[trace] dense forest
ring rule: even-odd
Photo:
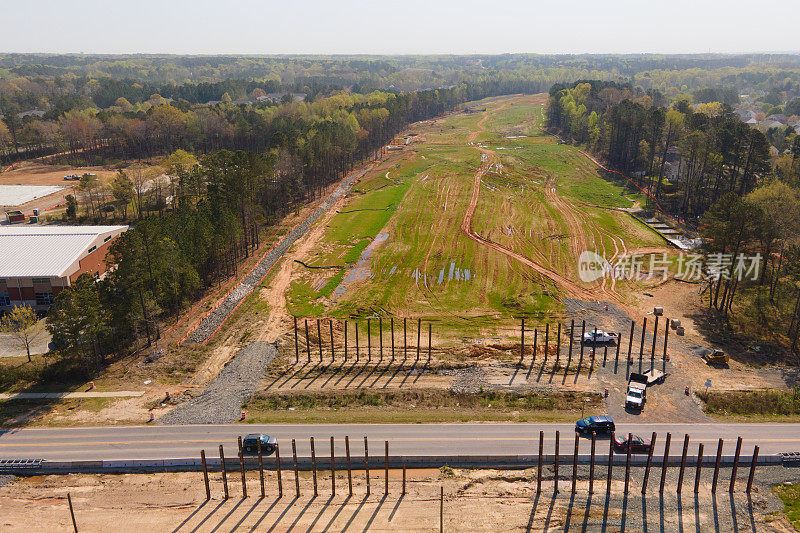
[[[775,109],[785,106],[788,113],[800,104],[800,55],[723,55],[629,56],[606,55],[394,56],[275,57],[191,56],[123,56],[0,54],[0,165],[36,155],[109,146],[116,157],[137,157],[170,152],[177,147],[204,151],[222,148],[258,150],[269,144],[267,126],[282,104],[303,99],[307,105],[343,92],[354,95],[377,92],[422,94],[429,90],[479,87],[478,95],[546,92],[551,86],[587,78],[628,84],[671,101],[682,100],[735,104],[742,92],[758,94]],[[368,110],[371,104],[358,104]]]
[[[800,322],[800,206],[800,137],[793,128],[787,128],[782,136],[784,151],[776,150],[764,132],[741,121],[727,103],[717,101],[691,105],[687,100],[678,100],[668,106],[661,94],[628,84],[598,81],[588,81],[552,87],[547,109],[547,124],[551,131],[587,148],[610,167],[628,177],[641,191],[651,211],[659,211],[697,230],[703,236],[706,266],[716,261],[716,268],[706,269],[708,304],[726,317],[733,307],[735,296],[744,290],[746,307],[742,312],[755,314],[755,322],[784,334],[796,347]],[[756,279],[739,280],[734,271],[739,254],[759,258]]]

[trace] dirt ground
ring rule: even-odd
[[[65,202],[65,196],[69,194],[75,194],[76,182],[63,180],[64,176],[70,174],[79,174],[91,172],[101,175],[114,173],[94,168],[75,168],[63,165],[55,166],[32,162],[23,162],[10,171],[0,173],[0,184],[9,185],[56,185],[68,187],[57,192],[22,204],[14,207],[26,214],[30,214],[34,208],[39,209],[41,215],[46,215],[45,210],[53,208]]]
[[[671,360],[691,388],[696,389],[704,388],[705,381],[711,378],[712,390],[751,390],[769,388],[784,390],[797,383],[798,376],[796,370],[780,366],[763,366],[762,361],[758,361],[752,346],[745,345],[737,339],[727,337],[709,323],[706,306],[701,303],[698,292],[700,285],[672,280],[647,290],[653,297],[641,295],[631,316],[640,322],[646,316],[652,328],[654,306],[664,307],[664,317],[679,319],[685,330],[685,336],[678,336],[671,329],[669,344]],[[698,353],[701,347],[721,348],[732,356],[727,368],[708,366]],[[663,335],[664,320],[663,316],[660,327]]]
[[[579,344],[574,342],[572,359],[568,359],[568,344],[564,330],[558,364],[555,355],[555,327],[551,327],[550,352],[545,360],[541,330],[536,358],[532,354],[532,335],[526,332],[526,355],[520,360],[519,338],[512,332],[501,342],[489,342],[476,346],[434,349],[430,362],[427,357],[427,339],[423,339],[420,358],[416,360],[416,341],[412,333],[408,359],[403,360],[401,346],[397,347],[395,360],[391,360],[390,347],[384,344],[382,359],[373,339],[371,362],[367,362],[363,343],[359,362],[355,362],[351,323],[348,361],[344,361],[342,323],[334,324],[337,358],[331,359],[327,320],[323,320],[323,356],[320,362],[315,323],[310,323],[310,362],[301,323],[299,340],[300,362],[295,364],[295,347],[293,333],[280,338],[281,360],[271,367],[262,389],[274,393],[335,393],[362,388],[403,390],[432,389],[466,392],[483,390],[552,392],[557,391],[608,393],[601,410],[621,422],[712,422],[703,411],[701,402],[691,392],[705,389],[707,380],[711,380],[711,390],[722,391],[754,390],[766,388],[784,390],[797,383],[797,372],[789,368],[753,365],[743,348],[730,343],[723,347],[734,356],[726,369],[708,366],[699,355],[699,347],[719,346],[719,338],[700,321],[705,314],[697,294],[697,285],[671,281],[648,289],[650,296],[640,295],[634,305],[618,307],[613,302],[571,301],[565,325],[573,319],[623,334],[618,359],[615,345],[600,349],[592,356],[591,346],[584,346],[582,359]],[[665,318],[660,319],[654,359],[656,367],[669,373],[664,383],[648,389],[648,401],[642,413],[630,412],[623,407],[628,374],[649,369],[655,316],[651,312],[654,305],[662,306],[666,317],[680,319],[687,332],[680,337],[671,328],[668,340],[668,361],[662,361]],[[633,362],[628,364],[627,353],[631,318],[637,321],[632,350]],[[641,320],[646,317],[648,322],[640,369],[638,356],[641,340]],[[684,390],[687,385],[691,391],[688,396]]]
[[[731,497],[723,489],[713,498],[708,484],[703,483],[697,496],[685,485],[682,499],[675,496],[675,479],[667,480],[663,499],[658,497],[656,483],[643,499],[632,477],[633,489],[627,498],[623,494],[624,483],[615,481],[607,499],[605,480],[596,480],[593,495],[588,494],[588,480],[578,480],[576,495],[571,495],[569,479],[561,477],[558,494],[552,494],[552,475],[543,477],[542,492],[537,494],[536,470],[514,471],[478,470],[408,470],[406,495],[401,495],[401,471],[390,471],[388,496],[382,469],[371,473],[371,495],[367,496],[363,470],[353,472],[353,496],[349,498],[346,472],[337,472],[336,494],[332,496],[330,473],[319,473],[318,496],[314,497],[310,472],[300,472],[301,497],[296,498],[293,473],[283,472],[283,497],[278,499],[275,472],[265,473],[266,496],[262,500],[257,472],[247,472],[249,498],[243,500],[239,472],[228,473],[230,499],[224,500],[220,473],[211,473],[211,501],[206,501],[201,473],[46,476],[18,478],[0,488],[1,526],[4,531],[67,530],[72,526],[66,494],[72,498],[78,531],[107,531],[112,524],[115,531],[289,531],[438,531],[441,489],[445,497],[442,504],[443,530],[450,531],[649,530],[674,531],[689,529],[699,531],[739,530],[788,532],[793,530],[780,514],[781,504],[770,492],[769,485],[780,481],[782,474],[766,472],[751,498],[739,491]]]
[[[13,185],[59,185],[63,186],[75,184],[75,182],[63,180],[64,176],[73,174],[81,175],[85,173],[95,173],[101,178],[112,178],[116,171],[106,169],[102,167],[75,167],[67,165],[50,165],[32,161],[26,161],[17,165],[11,170],[0,173],[0,184]]]
[[[111,363],[102,376],[95,377],[94,381],[97,391],[132,390],[145,390],[143,397],[99,402],[40,402],[29,409],[20,409],[13,418],[5,421],[9,425],[97,425],[140,424],[147,422],[151,408],[158,415],[171,407],[162,403],[167,391],[176,402],[185,396],[201,391],[248,341],[249,331],[260,331],[268,315],[265,308],[260,310],[248,308],[243,304],[241,309],[232,315],[223,328],[206,347],[192,346],[177,347],[178,341],[257,264],[258,260],[294,226],[314,210],[327,194],[322,194],[320,200],[289,215],[261,237],[261,249],[238,267],[237,276],[210,289],[205,296],[182,314],[178,323],[163,327],[160,339],[133,355]],[[29,164],[25,163],[15,170],[0,174],[0,182],[16,172],[25,172]],[[60,179],[71,170],[64,170],[57,173]],[[268,278],[285,263],[280,261]],[[38,175],[37,166],[31,175]],[[48,169],[61,167],[40,166]]]

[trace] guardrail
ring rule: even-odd
[[[38,471],[41,467],[44,459],[0,459],[0,473],[12,473],[23,472],[28,473],[35,470]]]
[[[202,471],[201,458],[171,458],[164,459],[107,460],[89,461],[52,461],[37,459],[0,460],[0,473],[27,475],[87,473],[132,473]],[[401,468],[404,463],[407,468],[438,468],[444,466],[465,468],[526,469],[538,465],[538,455],[504,455],[482,456],[460,455],[432,456],[390,456],[389,461],[390,468]],[[756,465],[775,465],[788,464],[783,454],[759,455]],[[304,471],[311,470],[313,466],[310,457],[298,457],[298,468]],[[647,456],[633,455],[631,459],[631,466],[645,466]],[[559,465],[571,465],[575,456],[571,454],[559,454]],[[258,468],[257,457],[245,456],[245,465],[248,470]],[[735,455],[722,455],[720,466],[730,467],[734,464]],[[217,470],[222,468],[220,458],[206,458],[208,467]],[[363,469],[365,464],[364,458],[352,457],[351,464],[354,469]],[[542,454],[542,465],[554,465],[555,454]],[[627,457],[623,454],[615,454],[613,461],[614,466],[625,465]],[[578,465],[588,465],[591,461],[590,454],[578,454]],[[225,459],[226,468],[239,467],[238,456]],[[681,461],[681,456],[669,456],[668,466],[678,466]],[[293,467],[292,459],[284,457],[280,459],[282,468]],[[716,459],[712,456],[703,456],[702,465],[714,465]],[[751,458],[739,457],[739,466],[750,466]],[[663,466],[663,458],[653,457],[651,466]],[[697,466],[696,456],[687,456],[687,465]],[[270,458],[270,466],[265,465],[265,469],[274,469],[274,458]],[[601,458],[599,453],[595,458],[598,465]],[[800,458],[795,460],[800,464]]]

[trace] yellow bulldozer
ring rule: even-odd
[[[729,357],[726,353],[721,350],[717,350],[715,349],[710,352],[703,355],[703,359],[710,365],[718,365],[722,366],[727,365],[729,361]]]

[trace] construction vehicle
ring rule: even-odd
[[[729,357],[726,353],[721,350],[716,349],[708,353],[703,354],[703,359],[710,365],[718,365],[723,366],[727,365],[729,361]]]
[[[643,408],[644,404],[646,401],[646,390],[648,383],[648,377],[643,374],[637,373],[631,373],[628,384],[625,407],[630,410],[640,412]]]

